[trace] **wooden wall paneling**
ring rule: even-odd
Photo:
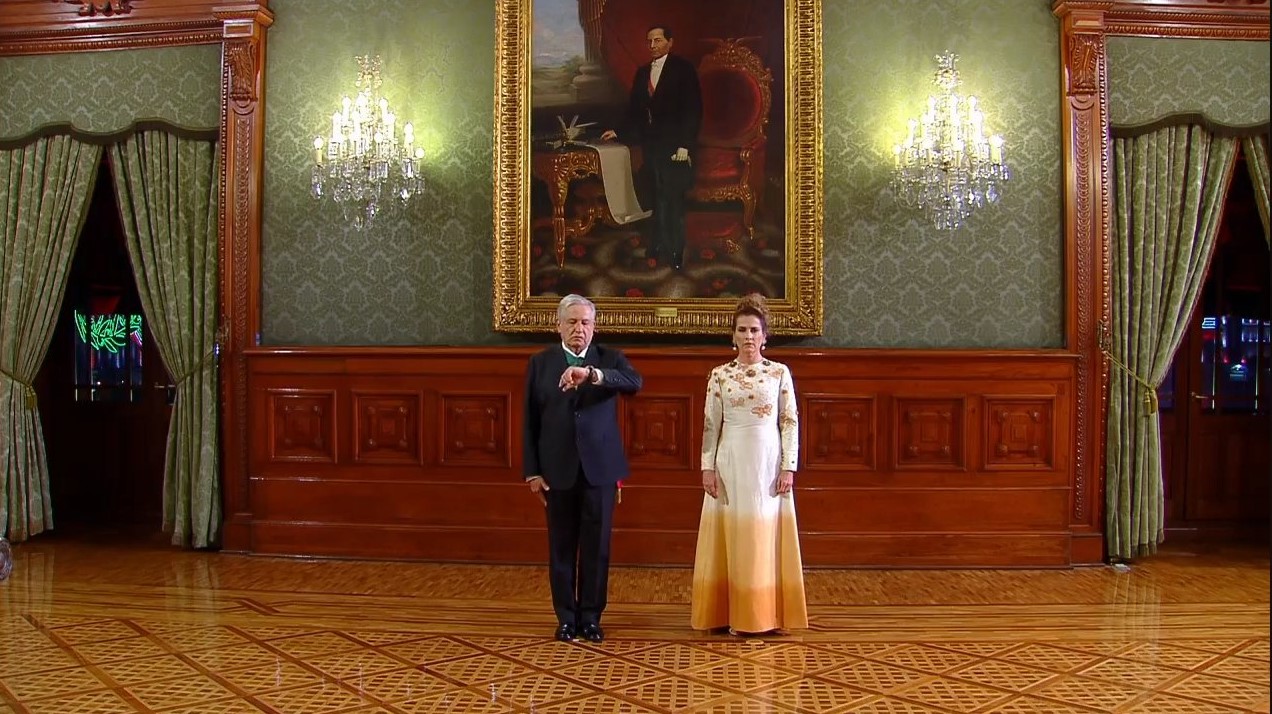
[[[955,354],[822,352],[793,350],[778,356],[796,375],[805,434],[796,497],[810,567],[866,565],[1068,565],[1069,462],[1053,457],[1049,469],[1036,463],[1028,444],[1072,439],[1067,418],[1033,418],[1030,411],[1045,407],[1061,414],[1072,408],[1073,357],[1062,353]],[[254,518],[251,531],[254,552],[506,562],[541,562],[544,536],[542,507],[526,491],[519,472],[521,405],[524,366],[531,347],[467,350],[460,360],[455,349],[252,349],[249,356],[254,416],[262,420],[287,418],[288,411],[264,406],[284,395],[303,410],[321,395],[336,404],[337,452],[336,462],[254,459],[252,478]],[[645,388],[620,406],[632,471],[615,517],[615,562],[682,565],[691,562],[702,499],[697,459],[701,440],[702,378],[719,359],[714,350],[630,348],[627,353],[645,378]],[[395,456],[381,462],[356,458],[360,415],[370,403],[389,415],[408,403],[422,403],[417,433],[435,449],[415,465]],[[987,403],[1008,413],[1007,425],[1029,418],[1013,439],[1018,451],[992,469],[984,468]],[[906,432],[920,443],[919,459],[889,461]],[[911,426],[893,428],[904,413],[916,415]],[[402,431],[391,416],[383,432],[396,436]],[[480,382],[480,391],[453,387]],[[258,443],[252,453],[271,453]]]
[[[801,396],[801,472],[832,471],[874,471],[878,469],[876,439],[879,429],[878,401],[872,394],[846,394],[814,393]]]
[[[623,407],[625,418],[623,425],[627,441],[627,453],[632,468],[642,470],[673,469],[683,471],[700,469],[702,409],[700,399],[689,393],[674,394],[645,392],[634,398],[625,399]]]
[[[407,466],[423,466],[422,439],[423,392],[417,391],[389,392],[352,389],[351,397],[353,439],[352,458],[354,463],[378,464],[393,464]]]
[[[891,462],[895,470],[961,470],[965,468],[967,447],[966,438],[968,414],[967,400],[961,396],[941,398],[905,396],[894,396],[892,428],[894,438],[891,453]]]
[[[920,534],[898,533],[876,534],[838,534],[818,533],[801,536],[802,557],[806,567],[829,567],[845,561],[846,554],[851,554],[852,567],[907,568],[950,567],[963,568],[976,564],[994,563],[996,567],[1066,567],[1071,564],[1071,540],[1067,533],[955,534]]]
[[[267,415],[268,435],[266,443],[268,461],[273,464],[296,463],[337,463],[337,442],[338,424],[336,392],[332,390],[288,389],[272,389],[267,392]]]
[[[1056,447],[1055,396],[984,395],[984,416],[983,433],[985,438],[982,451],[984,470],[1053,469]]]
[[[509,469],[513,463],[510,448],[512,441],[510,432],[513,421],[511,413],[512,395],[508,393],[444,392],[439,393],[441,417],[438,431],[440,464],[447,466],[489,467]]]

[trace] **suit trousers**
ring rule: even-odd
[[[599,624],[601,615],[606,605],[612,522],[616,491],[615,484],[592,486],[580,473],[573,486],[567,489],[551,489],[546,492],[546,510],[549,539],[549,575],[554,610],[559,624],[570,624],[579,627],[589,624]]]
[[[686,194],[693,184],[693,169],[691,163],[670,160],[670,153],[664,148],[653,148],[646,152],[646,159],[652,167],[654,236],[651,242],[654,250],[665,257],[681,258],[685,249],[686,235],[685,226]]]

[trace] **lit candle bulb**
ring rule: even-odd
[[[323,164],[322,150],[324,146],[324,139],[320,136],[315,138],[313,143],[314,149],[314,160],[316,164]]]
[[[990,161],[994,164],[998,164],[1002,162],[1002,151],[1003,139],[998,135],[994,135],[989,138],[990,152]]]

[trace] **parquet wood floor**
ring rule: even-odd
[[[1130,567],[1045,571],[808,571],[811,629],[783,636],[749,639],[695,633],[687,628],[690,571],[681,569],[617,569],[612,575],[606,642],[598,645],[556,643],[544,568],[275,559],[186,552],[150,545],[47,538],[16,547],[14,575],[0,586],[0,713],[62,714],[127,712],[325,714],[394,714],[432,712],[551,714],[710,712],[741,714],[1120,712],[1190,714],[1269,711],[1269,562],[1267,549],[1168,553]]]

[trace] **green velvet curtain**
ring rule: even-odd
[[[1112,315],[1107,348],[1115,368],[1110,371],[1107,432],[1106,490],[1106,533],[1109,558],[1120,560],[1154,553],[1164,530],[1164,506],[1157,393],[1186,331],[1210,261],[1235,159],[1237,139],[1213,135],[1199,123],[1161,128],[1143,135],[1114,138],[1113,152],[1115,220],[1112,256]]]
[[[1269,184],[1272,179],[1269,165],[1268,144],[1268,137],[1264,135],[1243,137],[1241,145],[1246,157],[1246,162],[1252,179],[1258,211],[1264,228],[1265,239],[1272,243],[1272,234],[1269,222]]]
[[[168,435],[163,493],[165,530],[170,532],[173,544],[200,547],[214,545],[218,539],[221,516],[218,461],[217,374],[214,356],[217,313],[218,166],[216,145],[206,140],[183,138],[162,130],[141,131],[110,148],[115,189],[142,306],[162,358],[177,388]]]
[[[65,135],[41,137],[22,147],[0,151],[0,205],[4,206],[0,214],[0,518],[9,540],[19,542],[53,527],[48,466],[33,381],[43,361],[56,326],[68,274],[96,176],[102,149]]]

